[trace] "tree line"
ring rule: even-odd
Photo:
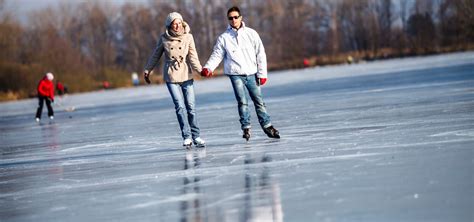
[[[47,72],[56,73],[56,79],[66,84],[71,92],[84,92],[98,89],[103,81],[109,81],[113,87],[131,86],[131,72],[141,72],[160,35],[164,30],[164,22],[168,13],[178,10],[190,26],[196,42],[196,46],[202,63],[207,60],[217,37],[227,26],[226,10],[235,4],[240,7],[246,24],[258,31],[266,48],[269,70],[296,68],[306,65],[324,65],[345,62],[349,55],[356,61],[466,50],[471,50],[474,42],[474,1],[470,0],[268,0],[257,1],[247,0],[151,0],[146,4],[126,4],[118,6],[107,2],[64,3],[28,14],[27,22],[22,22],[5,8],[5,0],[0,0],[0,100],[20,99],[34,96],[38,80]],[[160,82],[161,67],[156,67],[153,81]]]

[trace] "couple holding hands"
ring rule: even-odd
[[[228,76],[232,84],[238,107],[243,138],[249,141],[251,124],[247,98],[245,93],[246,89],[255,106],[259,122],[264,132],[271,138],[280,138],[279,133],[272,125],[270,117],[267,113],[259,85],[264,85],[267,79],[267,65],[265,51],[261,40],[257,32],[244,24],[239,8],[234,6],[227,11],[229,26],[218,38],[211,55],[204,67],[201,66],[189,25],[185,22],[179,13],[173,12],[168,15],[165,22],[166,30],[160,37],[156,47],[145,66],[144,77],[146,82],[150,83],[149,77],[150,73],[164,53],[164,79],[175,106],[176,113],[183,139],[183,146],[189,147],[193,143],[199,147],[205,146],[205,142],[200,136],[200,130],[198,126],[196,115],[192,70],[200,72],[202,76],[209,77],[213,75],[213,71],[224,59],[224,74]]]

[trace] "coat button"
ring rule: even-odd
[[[181,50],[181,47],[178,48]]]
[[[173,50],[173,48],[170,49]]]

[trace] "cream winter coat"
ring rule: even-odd
[[[145,71],[151,71],[157,64],[163,53],[165,54],[164,60],[163,71],[164,80],[169,83],[180,83],[188,80],[193,79],[192,73],[192,69],[200,73],[202,69],[197,53],[193,36],[190,33],[190,29],[187,23],[183,22],[184,34],[180,36],[176,37],[170,35],[168,30],[160,36],[157,45],[146,66],[145,67]]]

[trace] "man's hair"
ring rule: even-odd
[[[229,8],[227,12],[227,15],[232,12],[235,11],[239,13],[239,17],[241,14],[240,9],[236,6],[232,6],[234,7]]]

